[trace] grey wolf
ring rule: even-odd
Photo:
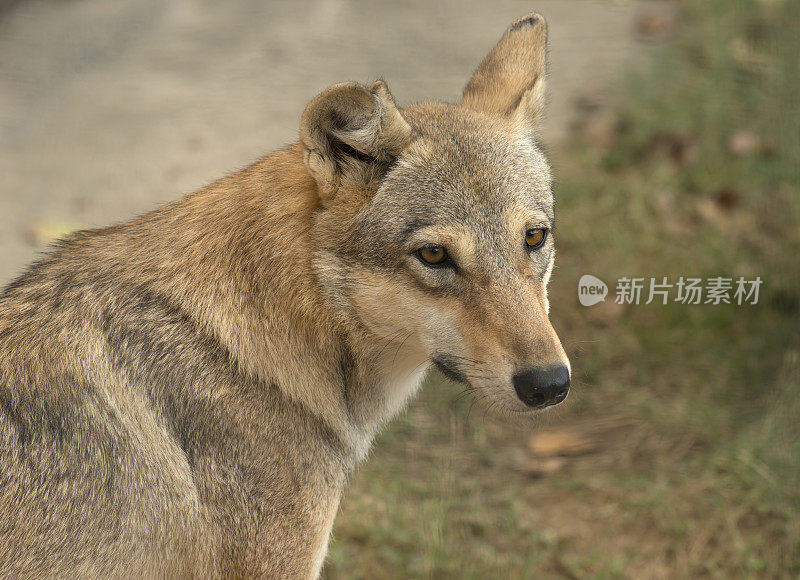
[[[314,578],[319,574],[345,482],[365,456],[377,431],[402,409],[431,365],[468,387],[493,411],[522,419],[567,397],[570,364],[548,318],[547,286],[554,263],[553,212],[550,171],[535,138],[544,99],[546,24],[535,13],[513,23],[474,73],[457,104],[423,103],[399,109],[383,80],[368,86],[348,82],[331,87],[310,102],[300,122],[300,141],[175,202],[125,223],[68,236],[0,293],[0,571],[12,577],[241,577]]]

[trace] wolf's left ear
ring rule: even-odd
[[[385,82],[377,81],[369,88],[353,82],[334,85],[311,101],[302,116],[300,132],[300,138],[304,151],[304,161],[309,172],[317,182],[323,202],[331,200],[344,180],[369,182],[397,156],[411,141],[412,129],[399,112]]]
[[[536,126],[540,119],[544,103],[545,89],[547,26],[543,17],[537,14],[531,14],[514,22],[506,31],[498,43],[483,60],[464,89],[462,105],[479,111],[502,116],[515,116],[518,120],[531,126]]]

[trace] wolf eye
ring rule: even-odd
[[[432,245],[430,246],[426,246],[418,250],[416,253],[419,259],[425,264],[431,266],[441,266],[446,265],[449,261],[449,257],[444,247]]]
[[[541,247],[546,239],[547,235],[547,230],[542,228],[537,228],[533,229],[526,230],[525,240],[527,247],[531,249],[535,249]]]

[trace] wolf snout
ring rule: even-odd
[[[512,381],[516,392],[520,400],[528,406],[534,408],[542,408],[560,403],[567,398],[570,382],[570,374],[566,366],[561,365],[542,368],[529,368],[514,375]]]

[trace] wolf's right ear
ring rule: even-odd
[[[464,89],[462,105],[487,113],[502,116],[514,116],[521,122],[531,127],[536,127],[540,119],[544,103],[547,32],[547,24],[543,17],[537,14],[531,14],[514,22],[506,31],[498,43],[483,60]]]
[[[304,151],[304,161],[309,172],[317,182],[323,203],[332,199],[343,180],[361,180],[367,184],[383,168],[387,166],[411,141],[412,129],[399,112],[385,82],[377,81],[369,88],[353,82],[334,85],[311,101],[302,116],[300,132],[300,138]]]

